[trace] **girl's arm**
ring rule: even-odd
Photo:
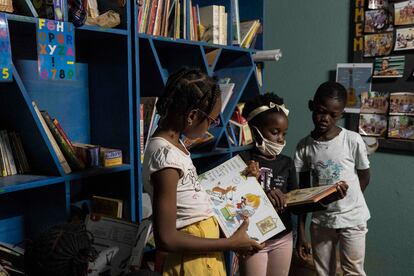
[[[158,249],[171,252],[184,251],[198,253],[232,250],[245,253],[245,252],[258,251],[263,247],[253,240],[249,238],[246,232],[248,224],[246,220],[231,238],[225,239],[212,239],[196,237],[182,232],[176,229],[176,204],[177,184],[179,180],[179,170],[171,168],[167,168],[151,174],[151,179],[154,189],[154,200],[153,204],[154,210],[154,234]]]
[[[360,185],[362,192],[364,192],[364,191],[368,185],[370,180],[370,170],[368,169],[364,169],[366,170],[357,170],[357,174],[359,179]]]

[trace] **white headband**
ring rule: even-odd
[[[257,108],[250,112],[248,117],[247,120],[248,121],[252,120],[257,115],[270,109],[276,108],[278,111],[282,111],[287,117],[289,113],[289,111],[285,106],[284,104],[280,105],[271,102],[270,101],[269,106],[264,105]]]

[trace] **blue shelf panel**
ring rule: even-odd
[[[60,183],[64,181],[63,177],[44,176],[38,175],[14,175],[12,176],[0,177],[0,194],[2,194],[19,191],[36,188],[49,185]]]
[[[33,175],[17,175],[2,177],[0,177],[0,194],[1,194],[19,191],[36,188],[63,182],[69,180],[74,180],[81,179],[93,176],[101,175],[131,170],[132,166],[128,164],[121,165],[107,168],[101,167],[88,169],[72,173],[64,176],[58,177],[49,176]]]
[[[21,22],[30,23],[36,23],[38,19],[38,18],[27,16],[12,14],[6,14],[7,19],[9,20]]]
[[[108,33],[122,35],[128,36],[128,31],[124,29],[109,28],[105,28],[97,26],[91,25],[85,25],[83,26],[78,28],[75,30],[90,31],[97,32]]]
[[[167,72],[168,75],[185,66],[192,68],[192,67],[196,67],[200,68],[204,72],[208,73],[203,54],[200,46],[193,44],[184,44],[173,42],[166,41],[162,40],[152,40],[153,45],[163,71]],[[174,54],[170,55],[172,51]]]
[[[255,70],[253,70],[252,74],[251,74],[248,82],[247,83],[243,93],[238,101],[245,102],[250,99],[261,94],[261,88],[258,83]]]
[[[216,149],[211,151],[205,152],[201,151],[197,152],[192,152],[191,154],[191,158],[193,159],[197,159],[202,158],[209,157],[217,155],[227,154],[230,153],[230,149],[226,148],[216,148]]]
[[[110,167],[102,167],[92,168],[72,173],[65,176],[64,177],[65,180],[75,180],[89,177],[94,176],[113,173],[125,171],[130,171],[133,167],[129,164],[123,164],[118,166]]]
[[[202,46],[204,47],[201,47],[203,54],[206,66],[207,67],[209,71],[209,75],[212,76],[214,73],[214,68],[220,56],[222,49],[223,48],[219,48],[207,46]],[[209,61],[210,58],[210,63]]]
[[[250,53],[256,51],[255,49],[249,49],[243,48],[236,46],[221,45],[217,44],[212,44],[202,41],[194,41],[182,39],[176,39],[168,37],[156,36],[146,34],[138,33],[137,36],[139,38],[151,39],[155,41],[163,41],[167,42],[183,44],[210,47],[220,48],[229,50],[245,52],[249,52]]]

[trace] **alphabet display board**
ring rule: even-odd
[[[1,13],[0,14],[0,81],[3,82],[8,82],[12,81],[12,65],[11,50],[9,33],[8,28],[8,24],[7,19],[5,14]]]
[[[414,91],[414,1],[400,1],[352,0],[351,5],[350,22],[352,27],[350,29],[349,62],[356,63],[369,63],[374,64],[374,72],[371,91],[375,93],[388,93],[392,95],[404,92],[406,94]],[[386,127],[388,131],[383,138],[378,138],[379,150],[397,152],[408,154],[414,151],[414,139],[394,135],[393,117],[388,107]],[[347,127],[357,132],[360,121],[360,114],[348,114]],[[410,120],[405,120],[406,124],[398,130],[405,133],[414,127],[414,117],[409,114],[403,114]],[[389,65],[390,69],[384,70],[385,65]],[[375,76],[375,70],[379,71]]]
[[[38,61],[38,68],[41,79],[50,80],[71,80],[75,79],[75,39],[74,28],[72,23],[56,21],[44,19],[39,19],[37,23],[37,39]]]

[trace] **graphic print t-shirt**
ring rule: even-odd
[[[197,173],[190,156],[166,140],[160,137],[154,137],[150,139],[144,155],[143,172],[143,182],[144,190],[150,194],[151,200],[153,197],[153,187],[151,181],[151,174],[166,168],[174,168],[180,171],[180,178],[177,187],[177,209],[176,228],[178,229],[213,216],[214,212],[211,206],[208,195],[202,188],[199,182]]]
[[[356,170],[364,170],[369,168],[369,161],[367,156],[366,147],[361,137],[358,133],[344,129],[334,138],[328,141],[316,141],[310,135],[300,141],[297,147],[294,160],[296,168],[298,172],[311,172],[312,186],[317,186],[333,184],[339,181],[346,181],[349,187],[345,198],[329,204],[327,210],[313,213],[312,222],[331,228],[338,228],[353,227],[364,223],[370,218],[370,214],[360,187],[359,179]]]
[[[279,155],[273,160],[266,159],[258,155],[251,151],[240,152],[240,155],[245,162],[253,160],[259,163],[261,175],[259,181],[265,191],[275,188],[280,189],[284,193],[285,193],[298,188],[295,168],[293,160],[289,157],[284,155]],[[282,212],[278,212],[278,214],[286,228],[285,230],[274,237],[274,238],[278,238],[288,233],[292,230],[291,214],[287,209]]]

